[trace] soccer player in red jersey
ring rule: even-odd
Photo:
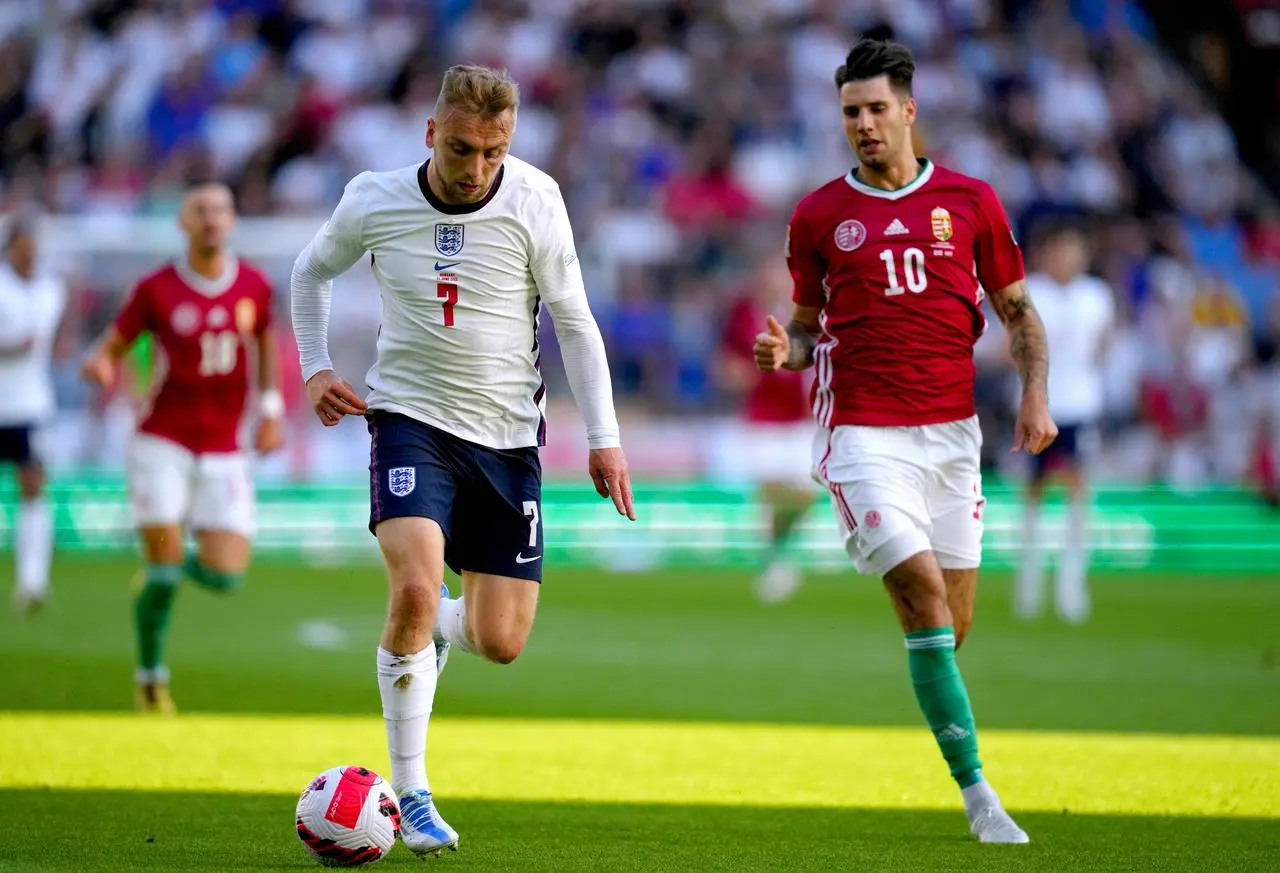
[[[759,325],[781,305],[789,305],[791,281],[784,262],[772,257],[761,264],[752,277],[750,293],[742,295],[730,307],[722,330],[721,352],[717,359],[721,385],[741,398],[742,417],[721,430],[711,446],[711,468],[714,475],[730,483],[743,483],[757,487],[768,516],[768,537],[761,574],[757,580],[757,594],[763,603],[779,603],[794,595],[802,581],[800,572],[787,555],[787,547],[795,528],[814,501],[816,485],[812,477],[810,458],[814,427],[809,401],[811,373],[786,370],[762,374],[755,366],[753,348]]]
[[[134,612],[139,657],[136,702],[143,711],[172,712],[164,647],[176,592],[184,575],[203,588],[227,593],[240,587],[249,562],[254,519],[254,498],[249,459],[242,450],[239,433],[250,396],[248,346],[255,348],[259,411],[254,448],[265,454],[283,445],[283,402],[277,386],[277,364],[271,324],[271,285],[260,270],[234,256],[225,243],[236,219],[232,195],[225,185],[205,181],[189,187],[178,218],[188,242],[186,255],[143,278],[131,291],[123,307],[83,365],[84,378],[104,388],[114,383],[120,362],[139,335],[149,331],[162,355],[156,382],[128,451],[128,479],[133,511],[147,567],[145,581],[135,597]],[[196,554],[184,555],[184,526],[195,532]]]
[[[961,791],[972,834],[982,842],[1021,843],[1028,841],[983,777],[970,698],[956,664],[955,651],[970,627],[981,551],[983,499],[979,464],[980,434],[975,416],[973,347],[986,326],[980,305],[986,293],[1009,333],[1011,353],[1024,387],[1012,449],[1040,453],[1058,433],[1047,406],[1046,332],[1025,288],[1022,256],[1000,202],[989,185],[916,157],[910,133],[917,111],[911,90],[915,62],[907,48],[893,42],[864,39],[855,44],[835,76],[846,135],[860,164],[802,199],[789,226],[786,255],[794,281],[794,312],[785,329],[772,317],[754,345],[757,365],[764,370],[816,368],[817,379],[811,402],[819,425],[813,461],[832,496],[851,557],[861,570],[882,576],[906,638],[909,670],[920,708]]]

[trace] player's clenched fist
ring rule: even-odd
[[[104,350],[97,349],[86,359],[81,369],[81,376],[89,383],[102,388],[109,388],[114,383],[116,367],[114,362]]]
[[[767,316],[767,331],[757,335],[754,345],[754,356],[758,369],[764,372],[774,372],[785,366],[790,354],[790,339],[784,327],[772,316]]]
[[[1049,411],[1047,400],[1042,395],[1028,394],[1023,397],[1015,427],[1015,435],[1012,450],[1017,452],[1024,448],[1032,454],[1038,454],[1045,450],[1057,437],[1058,429]]]
[[[349,383],[341,379],[331,370],[322,370],[311,377],[306,384],[309,401],[321,422],[328,427],[336,425],[345,415],[364,415],[368,409],[367,404],[356,393]]]

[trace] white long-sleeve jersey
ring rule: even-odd
[[[542,303],[551,311],[571,388],[586,423],[590,448],[620,445],[604,343],[589,307],[568,215],[557,182],[530,164],[508,155],[485,200],[462,207],[443,203],[430,192],[424,163],[388,172],[365,172],[352,179],[330,219],[299,256],[291,273],[292,317],[304,379],[332,366],[327,348],[332,280],[368,252],[383,304],[376,362],[367,374],[369,408],[396,412],[439,428],[462,439],[501,450],[545,443],[545,388],[541,375],[537,328]]]

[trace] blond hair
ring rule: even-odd
[[[519,104],[519,87],[506,71],[475,65],[456,65],[449,68],[444,74],[435,110],[437,116],[444,114],[446,110],[452,109],[487,119],[500,115],[508,110],[517,112]]]

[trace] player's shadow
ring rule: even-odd
[[[461,852],[438,863],[470,870],[569,873],[607,871],[768,871],[1047,871],[1273,871],[1280,868],[1280,825],[1274,820],[1132,817],[1040,813],[1017,816],[1036,842],[1022,847],[985,847],[967,840],[961,812],[510,802],[445,799],[442,807],[463,837]],[[116,871],[261,871],[317,869],[292,831],[294,797],[283,795],[0,789],[0,872],[25,873]],[[407,869],[420,863],[400,845],[380,866]]]

